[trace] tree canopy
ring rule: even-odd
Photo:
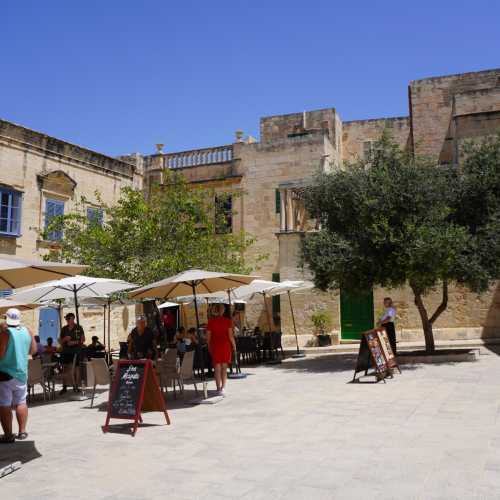
[[[496,137],[466,147],[459,167],[438,165],[428,159],[415,156],[400,148],[385,134],[369,158],[349,164],[334,172],[319,175],[306,194],[306,204],[311,215],[319,221],[321,229],[303,240],[303,257],[313,273],[316,285],[321,289],[336,288],[357,291],[377,286],[392,288],[408,284],[413,291],[422,322],[427,350],[434,350],[432,325],[447,306],[449,283],[459,283],[476,292],[484,292],[500,274],[500,138]],[[442,302],[436,310],[429,314],[424,303],[425,295],[440,286],[442,290]]]
[[[119,278],[142,285],[170,276],[190,268],[200,268],[216,271],[245,273],[252,271],[243,254],[255,241],[247,234],[221,230],[226,226],[233,214],[219,208],[228,205],[220,201],[225,195],[227,200],[235,198],[236,193],[215,196],[214,190],[189,186],[180,174],[166,170],[164,184],[153,187],[147,198],[141,191],[130,188],[124,188],[117,204],[110,206],[100,203],[101,216],[95,216],[95,211],[87,212],[88,202],[83,198],[74,212],[54,219],[45,231],[45,237],[62,230],[62,239],[54,244],[48,258],[64,261],[75,261],[89,266],[87,274],[100,277]]]

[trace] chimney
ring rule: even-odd
[[[156,145],[156,154],[162,154],[163,152],[164,144],[160,143],[159,143],[157,144]]]
[[[239,129],[235,131],[236,141],[237,142],[243,142],[243,137],[244,133],[243,130]]]

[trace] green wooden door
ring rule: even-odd
[[[351,294],[341,291],[340,298],[341,332],[341,336],[342,340],[359,340],[361,333],[374,327],[373,296],[373,291],[365,294]]]

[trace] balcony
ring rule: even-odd
[[[193,167],[205,165],[209,165],[227,163],[233,161],[233,149],[231,145],[193,150],[175,153],[168,153],[164,155],[164,167],[172,169],[177,169]]]

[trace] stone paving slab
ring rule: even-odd
[[[29,440],[0,448],[0,464],[17,457],[25,461],[22,469],[0,480],[1,499],[192,499],[459,499],[465,498],[500,499],[500,357],[485,348],[477,362],[410,366],[386,384],[350,383],[355,357],[350,354],[313,356],[272,366],[244,367],[247,379],[229,381],[228,398],[215,405],[186,406],[181,400],[167,400],[173,425],[167,427],[161,414],[144,413],[144,424],[134,438],[123,432],[123,422],[114,420],[114,432],[102,434],[107,392],[100,393],[96,399],[97,407],[90,409],[89,402],[62,400],[36,404],[30,409]]]

